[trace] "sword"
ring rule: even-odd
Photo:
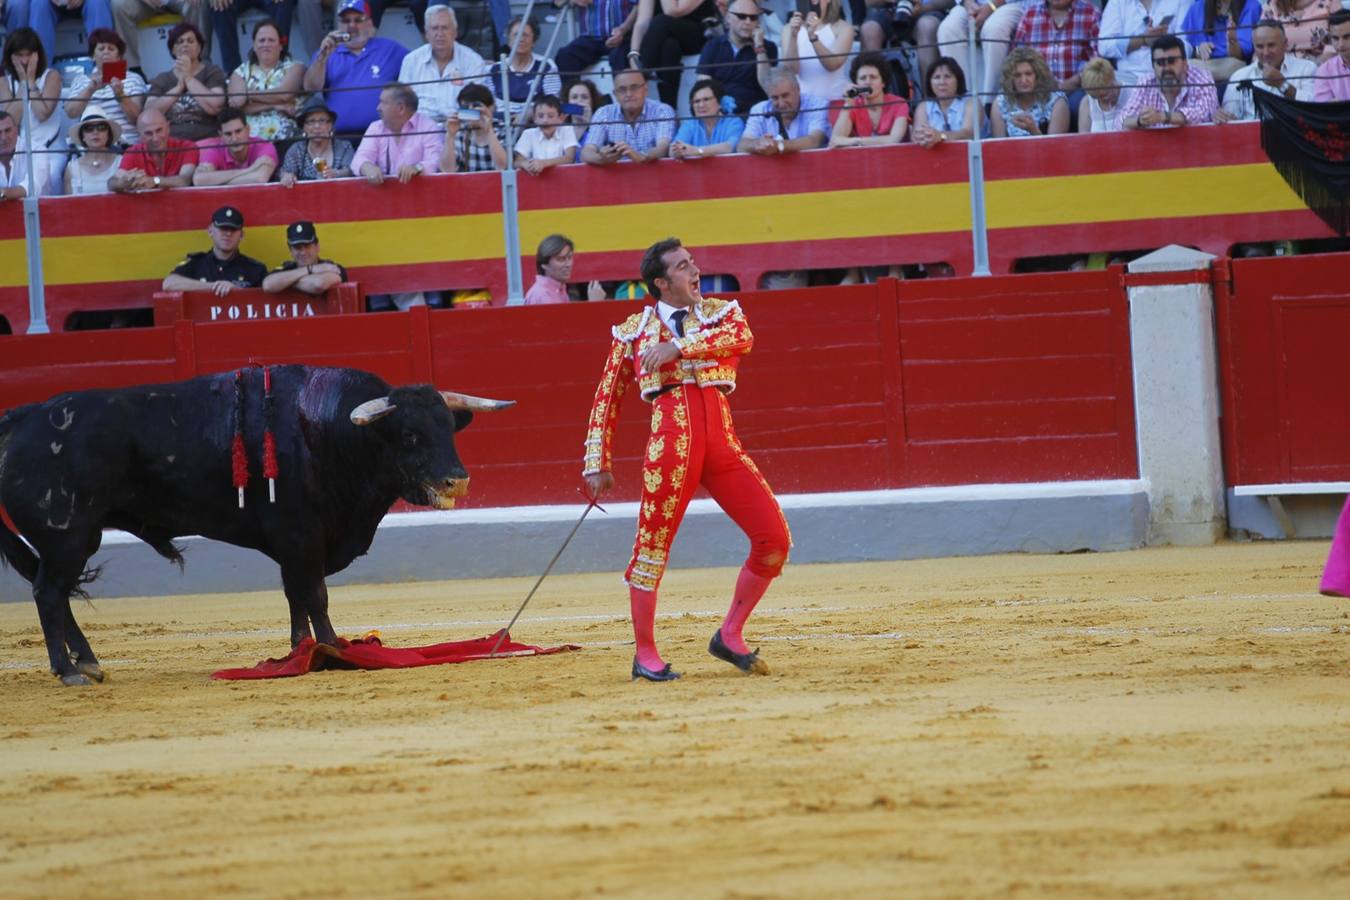
[[[509,634],[509,630],[516,622],[544,580],[548,575],[593,508],[598,508],[605,513],[604,508],[600,506],[595,498],[587,495],[589,502],[580,517],[529,592],[511,620],[499,634],[498,638],[487,658],[494,658],[498,650]]]

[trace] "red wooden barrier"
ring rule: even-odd
[[[757,338],[755,351],[743,362],[741,386],[732,398],[741,437],[778,491],[812,492],[926,485],[1132,477],[1137,473],[1126,308],[1118,273],[1095,272],[1055,276],[1012,276],[741,295]],[[258,362],[353,366],[375,372],[393,383],[433,381],[439,387],[519,401],[512,411],[479,415],[458,442],[475,484],[466,505],[509,505],[576,501],[586,417],[614,324],[639,308],[635,303],[588,303],[541,307],[327,316],[254,322],[177,322],[170,328],[6,338],[0,361],[0,407],[39,399],[65,389],[169,380]],[[635,499],[648,410],[633,392],[627,401],[616,445],[617,498]]]
[[[1345,277],[1350,268],[1350,253],[1321,256],[1236,260],[1231,263],[1231,283],[1220,284],[1217,308],[1223,380],[1225,463],[1229,485],[1333,481],[1350,481],[1350,391],[1347,386],[1346,362],[1350,330],[1350,291]]]
[[[258,289],[235,289],[223,298],[209,291],[160,291],[153,294],[154,319],[155,325],[167,325],[181,319],[203,322],[230,321],[251,321],[359,313],[364,311],[362,292],[358,283],[345,282],[318,296],[294,290],[271,294]]]

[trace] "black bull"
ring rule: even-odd
[[[173,538],[193,534],[260,551],[278,563],[290,611],[292,644],[312,634],[321,642],[333,642],[325,577],[341,570],[368,550],[379,522],[398,497],[414,504],[448,507],[467,490],[468,477],[454,447],[454,433],[468,425],[475,410],[501,409],[512,403],[438,391],[427,385],[394,388],[370,373],[347,369],[278,366],[270,369],[272,403],[264,403],[264,369],[211,375],[171,384],[61,394],[45,402],[16,408],[0,417],[0,504],[30,547],[0,522],[0,557],[31,583],[53,671],[66,685],[104,678],[96,658],[73,616],[68,599],[98,574],[85,569],[106,527],[125,530],[181,566],[184,560]],[[249,474],[243,509],[239,505],[231,458],[238,414]],[[276,499],[271,503],[263,468],[264,433],[275,435]]]

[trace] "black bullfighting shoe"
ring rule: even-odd
[[[767,663],[759,659],[757,650],[746,654],[738,654],[726,647],[719,628],[710,641],[709,648],[710,654],[735,666],[748,674],[769,675],[770,671]]]
[[[652,670],[640,664],[635,657],[632,667],[632,681],[641,678],[650,681],[657,682],[672,681],[681,677],[681,673],[673,671],[671,664],[667,663],[661,670]]]

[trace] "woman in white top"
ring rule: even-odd
[[[1081,85],[1085,93],[1078,110],[1078,129],[1080,133],[1116,131],[1123,130],[1120,120],[1120,86],[1116,79],[1115,69],[1108,60],[1098,57],[1090,61],[1081,72]]]
[[[802,93],[813,95],[827,101],[839,100],[850,86],[848,75],[850,56],[855,34],[854,27],[841,19],[842,0],[809,0],[812,10],[803,18],[800,12],[794,12],[783,31],[782,66],[797,74]]]
[[[0,53],[4,74],[0,81],[0,108],[9,113],[21,126],[17,149],[21,153],[26,149],[27,134],[31,134],[33,154],[32,172],[39,195],[48,193],[52,187],[53,174],[60,171],[64,148],[57,147],[61,117],[58,113],[61,84],[60,74],[48,67],[47,55],[36,32],[30,28],[16,28],[9,34]],[[25,92],[31,97],[32,123],[25,118]]]
[[[913,141],[929,149],[949,140],[958,141],[968,140],[973,138],[975,103],[968,95],[964,74],[957,61],[950,57],[940,57],[928,70],[925,94],[927,98],[916,106]]]
[[[120,126],[122,138],[129,146],[140,140],[134,125],[143,108],[147,91],[146,83],[139,74],[122,69],[125,75],[108,77],[104,73],[105,66],[123,62],[127,43],[113,29],[96,29],[89,34],[88,44],[89,52],[96,65],[92,73],[78,75],[73,83],[64,107],[68,119],[79,120],[88,106],[100,110],[103,115]]]
[[[118,169],[121,157],[116,148],[122,139],[121,129],[117,122],[107,118],[98,107],[93,107],[86,110],[78,123],[72,126],[69,132],[69,141],[80,154],[66,167],[64,175],[65,193],[71,195],[107,193],[109,177]]]

